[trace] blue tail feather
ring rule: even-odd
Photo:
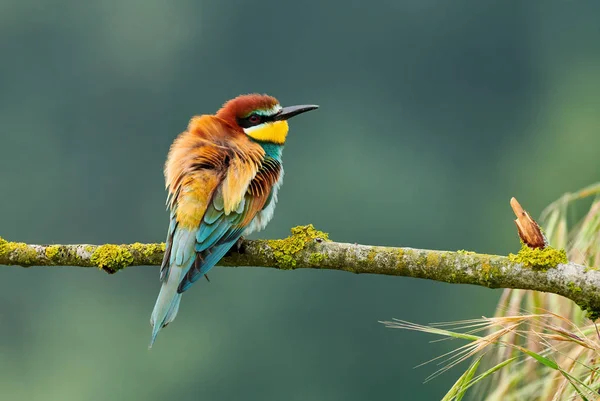
[[[153,327],[151,339],[149,346],[151,349],[161,329],[167,326],[171,322],[173,321],[177,314],[182,296],[182,294],[176,294],[173,298],[163,322],[160,324],[152,323]]]
[[[177,314],[181,298],[181,294],[177,292],[180,282],[190,269],[195,260],[196,254],[194,250],[195,242],[195,231],[178,229],[175,234],[173,240],[173,248],[168,269],[166,273],[158,296],[151,317],[150,322],[153,328],[152,335],[149,347],[152,347],[160,330],[172,321]]]

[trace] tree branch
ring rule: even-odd
[[[451,283],[471,284],[492,288],[508,288],[532,290],[555,293],[567,297],[590,312],[590,316],[595,318],[600,310],[600,271],[572,263],[552,263],[562,260],[560,252],[550,248],[530,250],[540,253],[529,258],[520,253],[509,257],[461,251],[445,251],[360,245],[329,241],[326,234],[309,225],[292,229],[292,236],[281,240],[243,240],[238,251],[231,252],[219,262],[219,266],[260,266],[281,269],[293,269],[308,268],[340,270],[359,274],[363,273],[413,277]],[[98,267],[110,274],[128,266],[151,265],[160,265],[164,252],[165,244],[95,245],[31,245],[7,242],[0,238],[0,265],[41,266],[69,266]]]

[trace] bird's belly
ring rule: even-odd
[[[268,204],[259,212],[258,212],[254,218],[249,224],[244,231],[242,235],[247,236],[252,233],[257,232],[263,230],[272,218],[274,214],[274,212],[277,200],[278,191],[283,181],[283,170],[282,168],[280,176],[278,180],[275,184],[272,189],[272,195],[270,200]]]

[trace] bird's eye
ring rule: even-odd
[[[258,124],[260,121],[260,116],[259,116],[256,114],[252,114],[248,117],[248,121],[253,124]]]

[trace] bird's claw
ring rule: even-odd
[[[244,238],[240,237],[236,242],[228,251],[225,255],[225,257],[232,255],[234,252],[239,254],[243,254],[244,252],[244,248],[243,244]]]
[[[243,253],[244,249],[243,250],[243,245],[244,237],[240,236],[236,242],[235,246],[238,253]]]

